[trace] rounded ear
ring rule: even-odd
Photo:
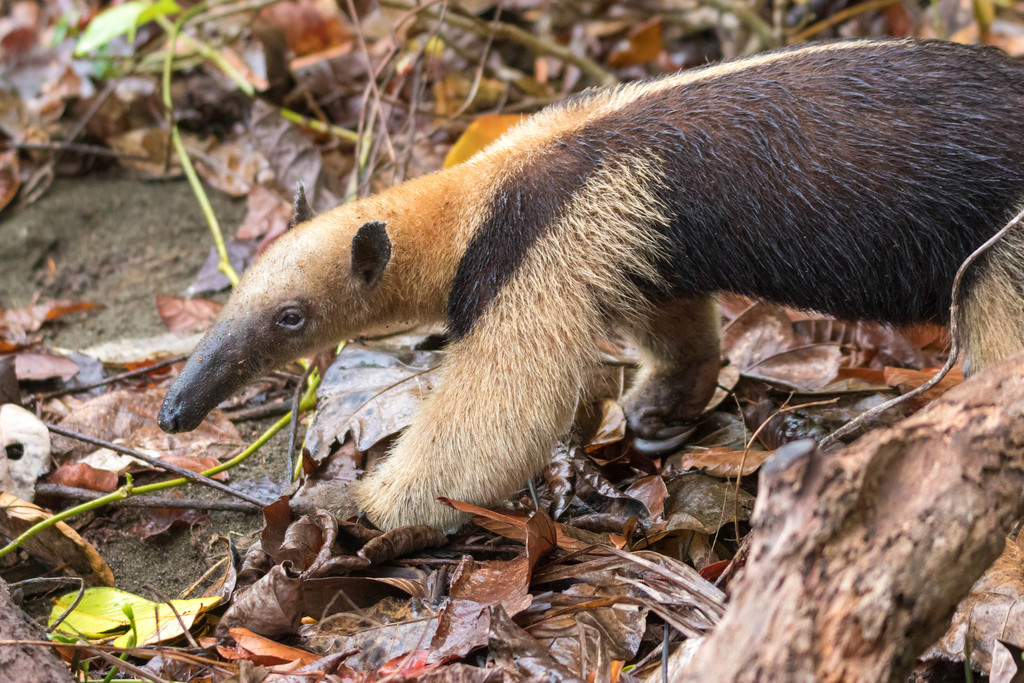
[[[391,243],[385,229],[385,223],[377,221],[371,221],[361,226],[352,240],[352,272],[354,277],[368,287],[375,286],[383,274],[385,267],[391,258]]]

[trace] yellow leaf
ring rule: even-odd
[[[480,117],[470,125],[449,151],[445,159],[444,168],[449,168],[468,159],[482,149],[499,138],[509,129],[522,121],[526,115],[510,114],[487,114]]]
[[[145,646],[172,639],[183,634],[182,625],[190,629],[197,616],[217,605],[221,601],[218,596],[186,600],[174,600],[170,601],[181,618],[181,623],[167,603],[157,603],[119,589],[104,587],[86,589],[82,600],[76,608],[56,630],[60,633],[73,637],[80,635],[90,639],[101,639],[118,636],[112,644],[117,647],[129,647],[131,638],[130,623],[123,609],[123,605],[131,605],[137,629],[137,646]],[[54,622],[73,602],[78,592],[71,592],[57,599],[54,604],[49,621]]]

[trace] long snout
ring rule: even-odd
[[[216,406],[253,380],[264,371],[264,363],[259,361],[261,354],[248,335],[239,332],[237,323],[223,319],[211,328],[196,347],[179,376],[167,392],[157,419],[159,425],[164,431],[174,433],[194,430]]]

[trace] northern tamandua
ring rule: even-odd
[[[643,373],[626,401],[631,428],[645,438],[669,438],[702,410],[714,388],[720,364],[715,293],[731,292],[847,318],[902,324],[947,320],[952,279],[961,261],[1024,204],[1024,66],[995,49],[932,41],[887,39],[837,42],[789,48],[646,81],[584,92],[531,117],[467,162],[315,216],[297,201],[299,226],[281,237],[251,266],[167,395],[159,420],[166,431],[192,430],[215,405],[277,365],[384,323],[445,321],[451,337],[442,379],[385,461],[354,487],[355,500],[382,529],[419,522],[447,529],[460,523],[459,514],[434,502],[438,495],[486,506],[505,499],[545,465],[553,443],[568,429],[586,369],[597,358],[593,340],[614,324],[630,329],[644,352]],[[1024,231],[1013,231],[973,268],[964,305],[963,345],[972,372],[1024,347]]]

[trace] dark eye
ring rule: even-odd
[[[300,312],[293,310],[284,310],[278,317],[276,323],[279,327],[282,327],[292,331],[300,330],[305,324],[305,318]]]

